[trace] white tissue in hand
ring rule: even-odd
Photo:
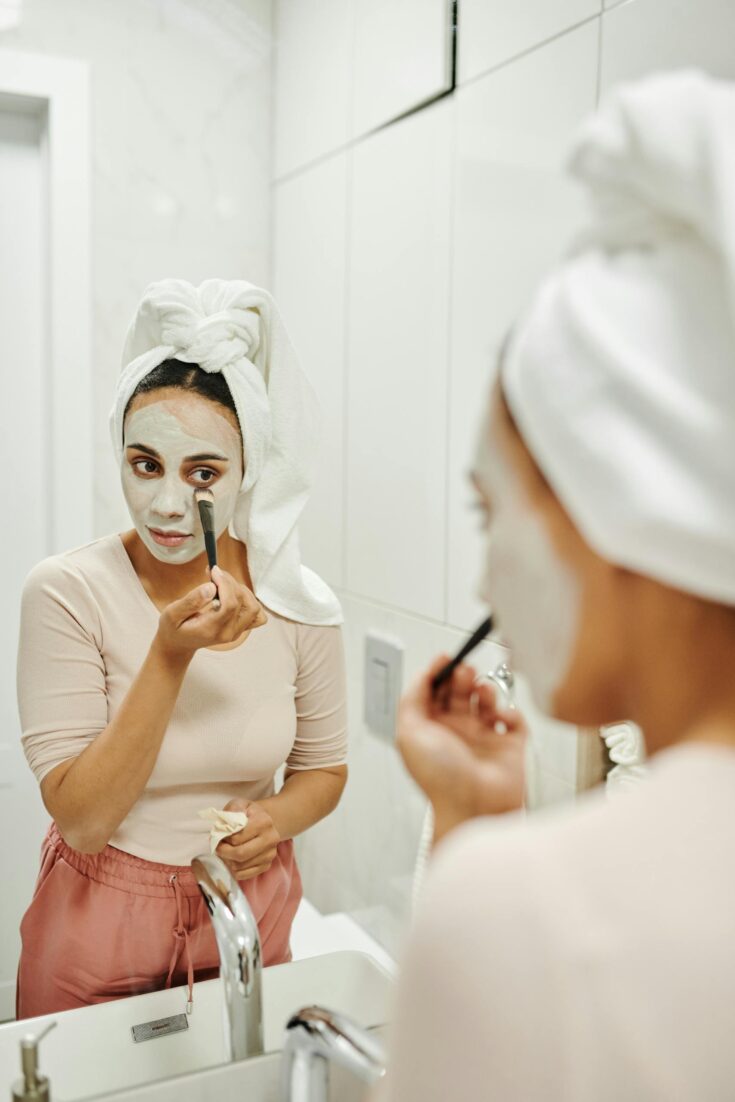
[[[210,834],[210,852],[214,853],[221,840],[236,833],[246,825],[248,820],[246,812],[221,810],[211,807],[198,812],[199,817],[212,823]]]

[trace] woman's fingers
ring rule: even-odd
[[[170,613],[172,621],[178,626],[190,618],[206,610],[215,594],[215,587],[211,582],[207,582],[191,591],[182,598],[168,606],[166,611]]]
[[[233,873],[238,881],[243,881],[252,879],[268,871],[271,866],[271,862],[257,866],[251,869],[236,871]]]
[[[252,592],[244,585],[236,581],[233,577],[216,565],[210,573],[213,580],[217,585],[220,596],[220,606],[218,617],[220,625],[227,624],[232,632],[232,640],[239,637],[246,630],[265,625],[267,617],[260,603]]]
[[[499,717],[499,711],[497,695],[495,687],[486,681],[478,683],[475,697],[477,713],[478,718],[483,725],[491,727],[494,726]]]
[[[265,847],[256,844],[244,848],[234,862],[235,867],[239,870],[244,870],[267,863],[268,865],[276,858],[277,848],[275,844],[266,845]]]

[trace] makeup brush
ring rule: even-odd
[[[197,488],[194,495],[198,509],[204,535],[205,544],[210,570],[217,565],[217,553],[214,514],[214,496],[211,490],[207,488]],[[220,605],[218,591],[212,601],[214,609],[219,609]]]
[[[434,677],[431,684],[432,695],[435,695],[438,690],[451,676],[453,672],[470,653],[489,635],[493,628],[493,617],[489,616],[478,627],[457,653]]]

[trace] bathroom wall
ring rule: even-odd
[[[425,805],[404,774],[393,747],[368,731],[362,719],[364,638],[368,630],[390,635],[404,644],[404,678],[408,680],[439,651],[452,651],[481,614],[474,595],[480,546],[465,474],[499,342],[539,277],[560,252],[582,215],[579,196],[562,174],[563,152],[577,124],[612,83],[663,67],[696,64],[722,75],[735,76],[735,5],[725,0],[459,0],[455,80],[446,48],[447,4],[419,6],[405,0],[276,0],[273,286],[306,368],[319,391],[324,411],[323,463],[303,525],[304,558],[337,588],[344,602],[351,716],[351,779],[340,809],[299,843],[306,893],[323,911],[348,910],[391,950],[398,947]],[[578,785],[578,732],[535,715],[521,686],[520,697],[532,724],[532,803],[542,805],[572,798]],[[375,105],[369,133],[358,124],[372,85]],[[500,657],[486,647],[477,664],[489,669]],[[407,96],[403,68],[411,71],[411,94]],[[394,35],[404,39],[403,53],[395,51]],[[364,33],[368,10],[373,33]]]
[[[75,472],[76,477],[92,476],[95,484],[95,531],[100,535],[129,526],[108,435],[107,418],[126,328],[138,299],[149,281],[173,275],[196,282],[211,276],[236,277],[267,284],[270,278],[271,74],[271,0],[47,0],[1,1],[0,48],[83,59],[89,62],[91,90],[93,316],[95,472]]]

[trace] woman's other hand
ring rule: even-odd
[[[398,746],[408,771],[430,800],[434,808],[436,842],[459,823],[478,816],[497,814],[522,808],[524,800],[526,723],[517,710],[499,708],[494,687],[486,681],[477,682],[477,673],[468,665],[458,666],[450,680],[433,696],[430,682],[449,660],[442,655],[402,698],[398,718]]]
[[[174,657],[191,655],[198,649],[215,645],[232,643],[246,632],[267,623],[266,613],[252,591],[218,566],[212,569],[212,581],[199,586],[182,598],[169,604],[160,614],[157,641],[166,654]],[[220,608],[213,607],[212,600],[218,593]]]
[[[235,799],[226,803],[224,811],[245,811],[248,818],[246,826],[235,834],[221,841],[217,847],[215,852],[228,866],[237,880],[245,880],[253,878],[267,871],[277,855],[277,847],[281,837],[269,813],[259,803]]]

